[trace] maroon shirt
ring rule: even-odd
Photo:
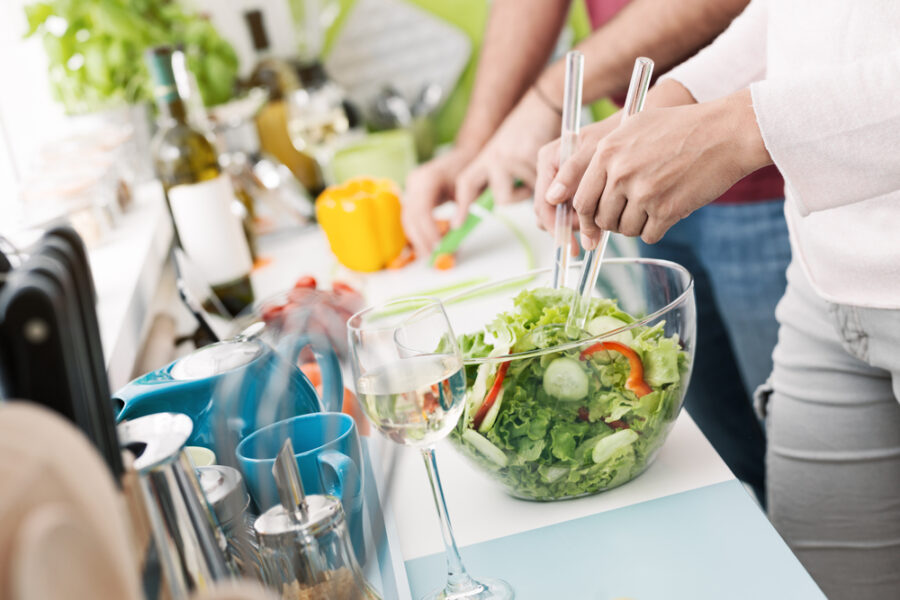
[[[755,172],[736,183],[718,199],[715,203],[748,203],[783,198],[784,192],[784,182],[776,167],[772,165]],[[629,0],[586,0],[593,27],[598,28],[608,21],[627,4]]]

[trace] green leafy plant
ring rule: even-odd
[[[90,112],[126,103],[130,104],[152,99],[152,87],[143,54],[151,46],[183,43],[189,67],[196,77],[204,104],[213,105],[228,101],[232,96],[238,63],[234,49],[218,33],[209,21],[170,0],[43,0],[25,6],[29,29],[26,37],[40,35],[49,61],[49,78],[55,98],[63,104],[69,113]]]

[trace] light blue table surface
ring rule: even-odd
[[[818,600],[826,598],[737,480],[733,480],[465,547],[460,552],[471,573],[504,578],[514,586],[517,600],[611,600],[621,598],[642,600]],[[443,583],[447,573],[443,554],[435,554],[405,562],[413,598],[418,598]]]

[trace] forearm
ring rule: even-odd
[[[766,75],[768,0],[753,0],[747,7],[715,41],[665,75],[662,80],[674,79],[682,84],[699,103],[717,99],[746,88],[754,82],[764,79]]]
[[[544,67],[551,54],[567,14],[570,0],[495,0],[492,6],[474,87],[465,119],[457,137],[456,146],[476,152],[489,139]]]
[[[699,104],[684,85],[675,80],[668,79],[660,82],[650,91],[645,104],[646,108],[670,108],[694,104],[697,114],[702,115],[698,120],[702,127],[709,130],[711,137],[718,138],[723,144],[726,153],[730,155],[736,170],[743,176],[769,165],[773,162],[764,141],[756,116],[749,87],[718,99]]]
[[[712,41],[748,5],[748,0],[680,0],[676,3],[669,0],[633,0],[614,18],[579,46],[585,57],[584,102],[591,102],[604,97],[624,93],[628,85],[635,58],[642,55],[653,58],[656,64],[656,74],[661,74]],[[564,76],[564,65],[557,61],[541,75],[537,85],[561,107]]]

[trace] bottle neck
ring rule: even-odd
[[[266,47],[255,48],[255,55],[256,63],[258,64],[270,59],[273,58],[273,53],[271,47],[265,46]]]
[[[151,50],[148,54],[148,65],[152,78],[154,89],[154,95],[161,115],[178,123],[186,123],[188,115],[187,108],[180,95],[174,74],[173,61],[172,63],[173,53],[172,48],[163,46]]]
[[[306,88],[315,89],[324,85],[328,79],[327,75],[321,62],[316,60],[300,65],[297,70],[301,84]]]
[[[257,61],[260,62],[271,57],[272,53],[268,36],[263,20],[263,13],[259,10],[252,10],[245,13],[245,20],[247,24]]]
[[[157,105],[161,115],[165,120],[172,121],[179,124],[186,124],[188,115],[186,106],[180,97],[175,92],[174,97],[157,97]]]

